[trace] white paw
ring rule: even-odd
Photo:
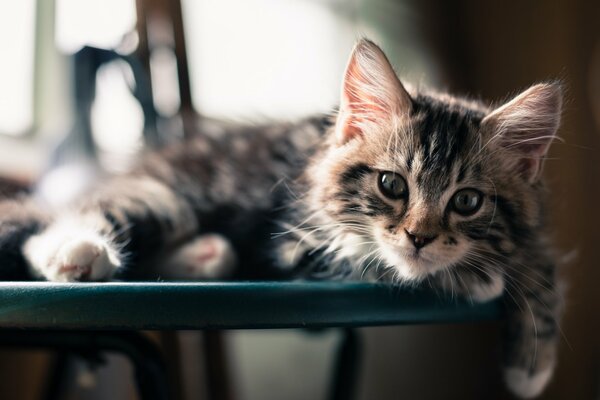
[[[489,276],[491,280],[490,282],[484,282],[480,281],[476,283],[471,285],[468,289],[471,296],[474,301],[481,302],[489,301],[502,295],[505,287],[505,283],[503,277],[499,274],[493,274]]]
[[[54,275],[52,280],[69,282],[76,281],[93,281],[104,280],[110,278],[118,266],[110,257],[107,247],[101,243],[83,239],[65,243],[59,250],[49,272]]]
[[[519,397],[527,399],[536,397],[541,394],[547,385],[553,374],[553,367],[537,372],[532,375],[528,370],[519,368],[509,368],[505,370],[505,380],[510,390]]]
[[[34,274],[50,281],[64,282],[87,281],[98,281],[110,279],[121,263],[117,252],[113,249],[108,241],[98,234],[90,230],[68,231],[59,230],[51,228],[40,235],[35,236],[28,240],[24,247],[24,253]]]
[[[226,277],[232,273],[237,261],[235,253],[229,241],[220,235],[214,234],[206,234],[200,236],[178,248],[173,254],[168,257],[163,266],[160,266],[160,273],[162,277],[173,279],[216,279]]]

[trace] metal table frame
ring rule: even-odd
[[[141,399],[168,399],[169,393],[165,363],[158,347],[137,330],[200,330],[215,331],[228,329],[335,328],[343,328],[344,335],[337,353],[330,391],[330,399],[348,399],[352,397],[360,359],[360,339],[352,327],[457,322],[470,322],[500,319],[504,310],[499,301],[475,305],[461,299],[452,299],[426,289],[403,289],[382,284],[359,282],[215,282],[211,283],[171,282],[88,283],[66,284],[43,282],[0,282],[0,346],[53,349],[60,354],[46,392],[46,399],[60,398],[64,379],[60,368],[66,354],[73,354],[96,359],[103,352],[117,352],[127,357],[134,367],[136,382]],[[212,398],[230,398],[230,394],[217,386],[209,376],[209,391]]]

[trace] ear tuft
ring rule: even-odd
[[[538,179],[541,172],[543,158],[547,153],[551,143],[556,137],[556,133],[559,127],[562,107],[562,89],[560,83],[545,83],[532,86],[505,104],[492,111],[482,122],[483,129],[492,136],[491,142],[506,149],[513,155],[516,172],[521,173],[530,183]]]
[[[364,39],[356,43],[344,75],[340,107],[336,129],[337,142],[342,144],[364,133],[373,124],[382,124],[409,112],[411,105],[411,100],[409,95],[398,79],[391,65],[382,50],[371,41]]]

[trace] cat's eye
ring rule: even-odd
[[[450,205],[453,210],[458,213],[465,216],[471,215],[478,211],[481,206],[483,198],[481,192],[473,189],[462,189],[455,193],[450,201]]]
[[[380,172],[378,180],[378,185],[379,189],[384,196],[390,199],[396,200],[401,198],[405,198],[408,194],[408,187],[406,182],[404,178],[400,175],[393,172]]]

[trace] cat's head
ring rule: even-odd
[[[328,222],[345,240],[344,246],[356,246],[360,255],[368,251],[396,272],[396,276],[405,280],[418,280],[443,269],[457,265],[482,264],[490,255],[508,257],[528,240],[540,224],[540,174],[544,157],[559,125],[562,99],[560,85],[552,83],[535,85],[499,107],[492,107],[443,94],[422,93],[403,87],[381,49],[370,41],[362,40],[355,47],[344,76],[341,102],[335,128],[331,133],[327,150],[309,169],[313,206],[326,215]]]

